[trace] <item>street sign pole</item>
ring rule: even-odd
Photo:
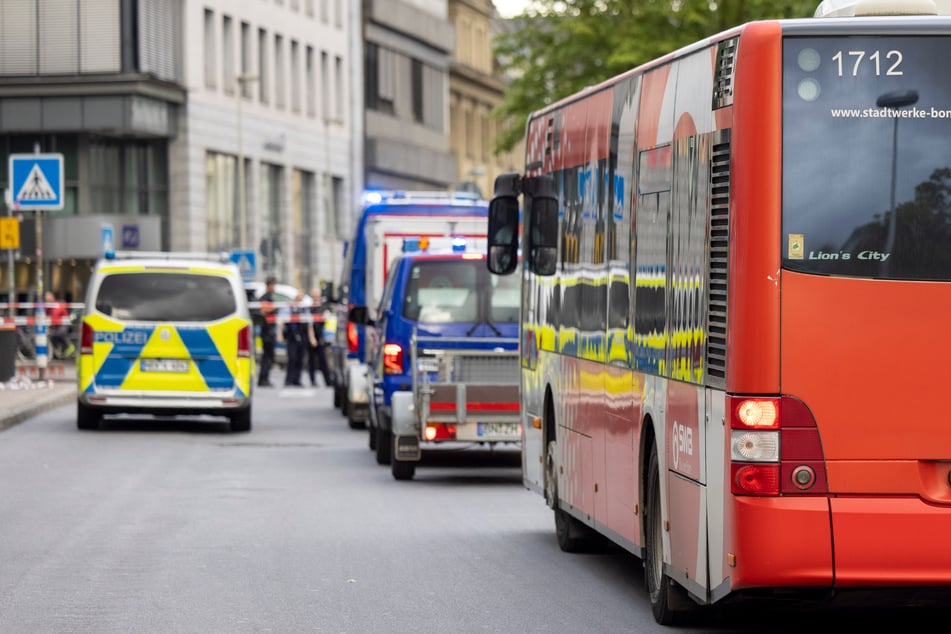
[[[16,301],[15,276],[15,249],[11,248],[8,252],[7,283],[8,281],[8,301],[9,305],[8,310],[10,318],[15,316],[15,309],[13,305]],[[5,201],[8,211],[8,217],[14,218],[14,209],[16,205],[13,199],[12,190],[8,187],[5,191]],[[18,226],[17,231],[20,231]]]
[[[38,208],[35,215],[37,272],[36,277],[37,290],[36,295],[36,354],[38,373],[38,379],[43,380],[47,379],[48,357],[48,341],[46,320],[44,278],[43,274],[44,270],[42,244],[42,208]],[[39,143],[34,143],[34,155],[40,155]]]
[[[47,349],[47,329],[45,305],[44,268],[42,246],[42,232],[43,210],[61,210],[64,206],[64,174],[62,154],[41,154],[39,143],[35,143],[33,154],[11,154],[9,158],[9,181],[14,205],[23,210],[32,210],[36,212],[35,220],[36,248],[36,304],[35,317],[36,325],[35,340],[36,355],[39,378],[44,381],[47,377],[48,358]]]

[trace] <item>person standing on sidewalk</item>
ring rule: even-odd
[[[274,320],[276,309],[273,305],[275,301],[274,292],[277,281],[275,277],[271,276],[266,279],[266,289],[259,299],[261,307],[257,316],[262,344],[262,357],[258,380],[258,385],[262,387],[272,387],[273,385],[270,380],[270,371],[274,364],[275,348],[277,336],[277,328]]]
[[[53,356],[66,359],[71,358],[75,351],[75,347],[69,337],[70,321],[70,314],[65,304],[59,301],[52,291],[44,292],[45,313],[50,324],[49,331],[50,351]]]

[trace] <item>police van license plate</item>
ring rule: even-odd
[[[142,359],[140,368],[144,372],[186,373],[189,371],[189,361],[178,359]]]
[[[478,423],[477,430],[478,437],[499,437],[515,439],[519,439],[519,429],[517,423]]]

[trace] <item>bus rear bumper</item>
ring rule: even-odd
[[[951,530],[951,507],[932,504],[915,497],[825,497],[779,498],[734,497],[733,540],[727,540],[725,569],[733,591],[757,588],[836,588],[951,587],[951,549],[946,546]]]
[[[835,538],[836,587],[905,586],[940,586],[951,587],[951,549],[948,544],[951,533],[951,507],[926,502],[916,496],[879,498],[863,497],[843,497],[831,499],[833,533]]]

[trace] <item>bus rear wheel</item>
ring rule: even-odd
[[[590,539],[589,529],[576,519],[559,507],[558,490],[558,475],[557,446],[554,440],[550,440],[547,447],[545,481],[545,493],[546,503],[553,509],[557,542],[562,551],[571,553],[583,551]]]
[[[664,571],[663,546],[663,536],[664,530],[661,506],[661,494],[660,477],[656,445],[653,446],[649,458],[646,494],[645,555],[644,561],[645,581],[653,614],[657,623],[664,625],[675,625],[683,623],[688,615],[699,607],[687,595],[686,591],[672,580]]]

